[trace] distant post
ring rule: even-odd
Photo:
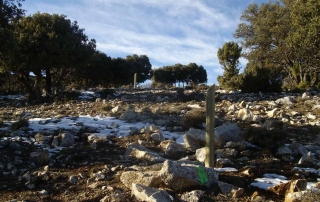
[[[206,153],[205,163],[205,167],[214,167],[214,140],[215,120],[215,85],[213,85],[207,90],[206,101],[206,145],[205,149]]]
[[[136,85],[137,77],[137,73],[135,73],[134,76],[134,89],[136,89]]]

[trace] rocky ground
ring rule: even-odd
[[[234,92],[220,92],[216,99],[215,169],[204,167],[205,125],[205,93],[200,91],[164,90],[127,91],[88,93],[79,97],[78,93],[62,95],[53,102],[39,105],[30,105],[21,97],[1,96],[0,113],[2,120],[0,134],[0,201],[168,201],[319,201],[320,197],[317,193],[320,160],[320,94],[315,91],[296,93],[245,94]],[[97,121],[101,117],[112,117],[129,124],[140,122],[147,125],[130,127],[125,134],[117,122],[100,125],[88,124],[80,118],[85,115]],[[61,123],[66,118],[73,123],[63,127],[49,127]],[[39,126],[48,127],[37,131],[34,126],[36,119]],[[101,136],[104,130],[109,132],[107,136]]]

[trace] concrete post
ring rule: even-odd
[[[137,73],[135,73],[134,76],[134,89],[136,89],[136,85],[137,77]]]
[[[207,90],[206,101],[206,144],[205,151],[206,149],[205,167],[214,167],[214,140],[215,120],[215,85],[213,85]]]

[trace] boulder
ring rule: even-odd
[[[163,165],[162,169],[160,171],[160,175],[163,182],[170,188],[176,191],[182,191],[187,189],[196,188],[203,186],[208,187],[216,183],[218,178],[218,173],[215,169],[211,168],[206,168],[206,167],[190,163],[188,164],[183,162],[166,160]]]
[[[170,141],[167,145],[165,149],[165,155],[169,157],[170,158],[175,159],[179,159],[185,156],[186,152],[186,150],[184,146],[173,141]]]
[[[285,105],[283,104],[290,105],[297,102],[294,96],[287,96],[276,100],[275,103],[281,105]]]
[[[163,162],[166,160],[157,153],[149,150],[145,147],[141,145],[136,144],[132,144],[130,145],[129,145],[125,153],[126,158],[127,157],[130,156],[134,158],[145,160],[147,160],[151,162]]]
[[[241,197],[244,193],[244,189],[224,182],[218,181],[218,185],[222,194],[226,195],[230,195],[234,198],[236,198]]]
[[[30,159],[37,163],[39,165],[46,165],[49,161],[49,154],[48,150],[39,150],[35,152],[31,152],[30,155]]]
[[[226,143],[224,147],[227,148],[231,148],[235,149],[240,152],[241,151],[242,151],[246,150],[247,146],[246,142],[244,141],[238,142],[230,141]]]
[[[250,109],[246,108],[243,108],[239,110],[237,117],[238,118],[243,121],[247,121],[248,122],[253,121],[254,117],[253,113]]]
[[[122,109],[122,107],[121,106],[117,106],[111,109],[112,114],[113,113],[119,113]]]
[[[185,193],[181,196],[181,201],[184,202],[197,202],[201,201],[201,197],[203,197],[205,192],[201,190],[193,190],[193,191]]]
[[[310,192],[307,191],[302,191],[298,192],[288,193],[285,198],[284,202],[303,202],[303,198]]]
[[[200,162],[204,163],[205,161],[206,156],[206,152],[205,147],[201,148],[196,150],[196,154],[195,155],[197,160]]]
[[[220,157],[224,158],[229,157],[236,157],[238,155],[238,151],[234,149],[230,148],[225,148],[223,149],[219,149],[215,150],[215,154]]]
[[[135,198],[141,201],[150,202],[172,202],[174,201],[172,196],[169,195],[167,191],[163,190],[160,190],[156,188],[152,188],[139,184],[137,184],[133,183],[132,186],[131,191],[132,189],[132,195],[136,197]]]
[[[241,134],[241,130],[240,129],[236,123],[226,123],[228,124],[224,124],[216,128],[215,129],[215,147],[218,148],[222,148],[225,146],[226,142],[233,141],[238,142],[242,141],[242,139],[240,135]]]
[[[146,171],[142,172],[138,171],[125,171],[127,172],[123,172],[120,177],[121,182],[128,188],[131,188],[133,183],[151,187],[155,187],[159,186],[162,182],[158,171]]]
[[[311,152],[307,152],[309,153],[304,154],[301,158],[298,163],[298,165],[302,166],[303,165],[307,166],[312,165],[313,161],[313,158]]]
[[[289,193],[304,191],[306,190],[307,186],[307,181],[304,179],[298,179],[296,180],[292,180],[286,183],[282,183],[274,186],[269,187],[268,190],[278,195],[285,196]]]
[[[64,134],[61,134],[61,141],[60,146],[63,147],[69,147],[73,145],[75,141],[74,138],[74,136],[70,134],[66,133],[62,133]]]
[[[195,151],[200,148],[205,146],[206,142],[205,131],[198,129],[194,129],[192,128],[188,131],[187,131],[183,137],[186,149],[188,149],[192,151]]]
[[[279,109],[277,108],[272,109],[271,111],[267,111],[267,116],[270,118],[275,118],[276,116],[277,111],[279,111]]]

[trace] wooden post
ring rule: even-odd
[[[215,120],[215,85],[213,85],[207,90],[206,101],[206,144],[205,151],[206,149],[205,167],[214,167],[214,140]]]
[[[136,85],[137,77],[137,73],[135,73],[134,76],[134,89],[136,89]]]

